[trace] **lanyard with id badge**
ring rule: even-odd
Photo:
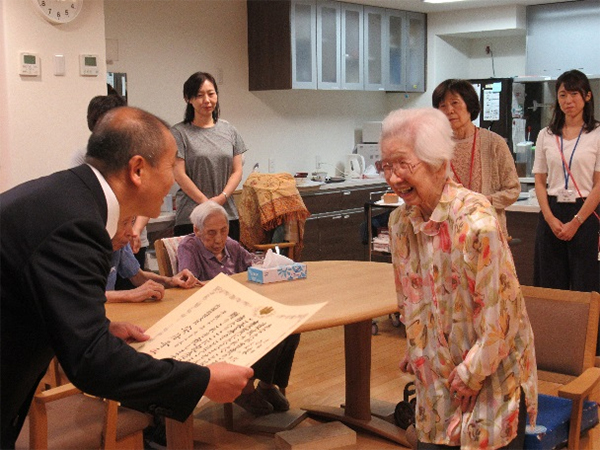
[[[584,199],[570,170],[574,155],[582,133],[584,128],[583,126],[582,126],[570,157],[568,166],[564,156],[563,145],[563,138],[561,134],[560,139],[560,144],[558,136],[555,136],[558,149],[562,159],[563,171],[565,178],[565,185],[564,189],[559,190],[557,197],[557,202],[562,203],[575,203],[577,198],[577,193],[581,199]],[[568,189],[569,178],[570,178],[577,192],[572,189]],[[600,232],[599,230],[598,249],[598,261],[600,261]],[[600,217],[594,210],[593,213],[600,222]],[[576,213],[575,217],[582,223],[583,223]]]
[[[572,176],[570,169],[572,164],[573,158],[583,130],[583,125],[579,133],[571,154],[568,165],[567,164],[564,156],[563,143],[563,135],[560,136],[560,147],[559,144],[559,137],[555,135],[562,161],[563,171],[565,179],[565,184],[564,188],[559,190],[557,194],[557,202],[562,203],[575,203],[577,198],[577,192],[573,189],[568,189],[569,178],[571,178],[575,187],[579,190],[576,185],[575,180]]]

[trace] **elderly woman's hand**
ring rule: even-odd
[[[190,270],[185,269],[180,272],[171,278],[171,283],[172,287],[178,287],[187,289],[194,287],[200,287],[205,284],[200,281],[192,274]]]
[[[468,387],[457,374],[457,368],[454,368],[449,376],[448,380],[450,392],[455,402],[459,402],[463,412],[469,412],[473,410],[477,398],[478,392]]]
[[[409,359],[408,352],[406,352],[404,357],[399,366],[401,371],[407,373],[414,374],[414,371],[411,364]]]

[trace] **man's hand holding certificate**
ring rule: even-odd
[[[158,359],[167,358],[207,365],[222,361],[233,364],[249,367],[257,361],[317,312],[325,303],[296,306],[283,305],[258,294],[221,273],[145,332],[152,337],[148,341],[134,345],[138,350],[149,354]]]

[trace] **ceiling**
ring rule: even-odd
[[[578,0],[464,0],[451,3],[434,4],[430,3],[425,3],[421,0],[342,0],[346,2],[363,4],[364,5],[384,7],[416,12],[429,13],[455,11],[463,9],[467,9],[513,5],[521,5],[525,6],[543,4],[558,3]]]

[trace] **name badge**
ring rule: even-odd
[[[557,198],[557,202],[562,203],[575,203],[576,201],[576,193],[574,190],[570,189],[561,189],[558,193]]]

